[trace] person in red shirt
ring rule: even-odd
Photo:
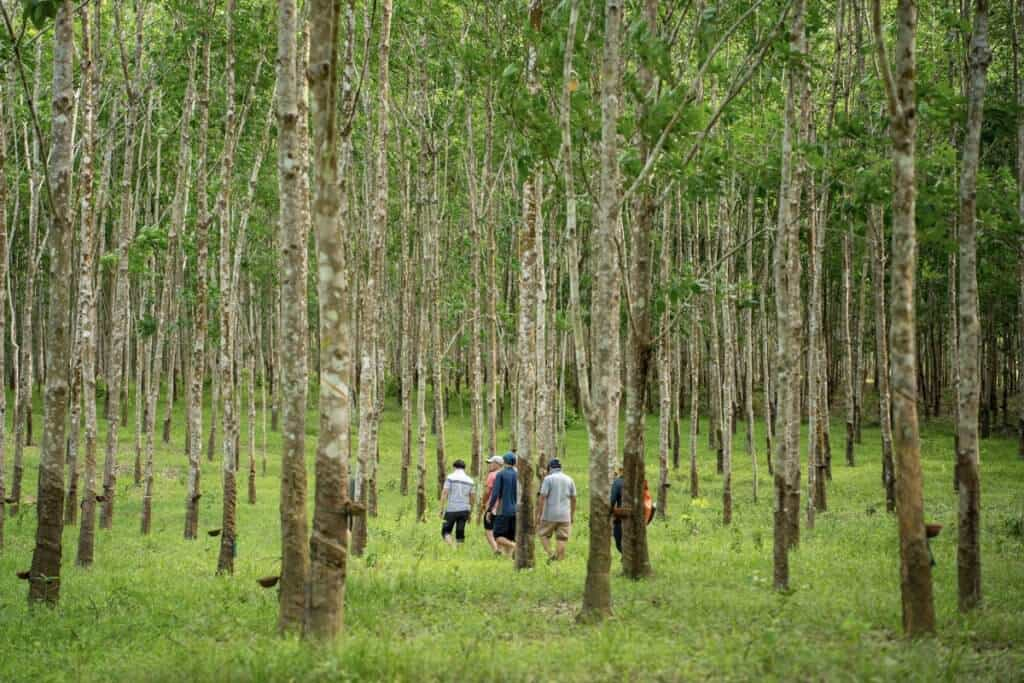
[[[485,531],[485,535],[488,543],[495,554],[501,554],[493,532],[493,516],[489,510],[487,510],[487,505],[490,499],[496,477],[503,464],[502,456],[494,455],[487,460],[489,471],[486,479],[484,495],[481,498],[480,507],[478,518],[482,524]]]

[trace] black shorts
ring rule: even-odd
[[[493,521],[493,529],[495,538],[505,538],[515,542],[516,528],[516,519],[515,515],[497,515]]]
[[[489,512],[485,512],[483,519],[483,528],[488,531],[492,531],[494,528],[494,516]]]
[[[470,511],[460,511],[458,512],[446,512],[444,518],[441,533],[443,537],[450,536],[454,527],[456,540],[463,543],[465,536],[465,526],[469,519],[470,515]]]

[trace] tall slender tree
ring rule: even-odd
[[[8,256],[9,244],[7,223],[8,181],[6,168],[7,156],[7,122],[4,107],[6,100],[6,82],[0,85],[0,307],[7,300]],[[7,452],[6,433],[7,397],[5,388],[0,394],[0,551],[4,546],[4,533],[6,510],[6,456]],[[5,315],[0,311],[0,377],[6,381],[7,373],[6,334],[7,320]]]
[[[892,354],[890,371],[893,387],[894,457],[896,469],[896,504],[899,527],[901,566],[901,585],[904,631],[911,637],[935,631],[935,619],[930,562],[924,528],[923,491],[917,411],[916,328],[914,312],[916,241],[915,211],[916,193],[915,177],[916,111],[916,44],[917,10],[915,0],[899,0],[897,7],[897,33],[895,75],[891,69],[882,29],[880,0],[872,0],[872,19],[878,62],[887,97],[893,153],[893,229],[890,342]]]
[[[961,611],[969,611],[981,603],[980,487],[978,427],[979,383],[979,339],[980,333],[977,272],[977,176],[980,159],[981,134],[988,65],[992,58],[988,40],[988,0],[976,0],[974,4],[974,21],[968,58],[968,117],[961,166],[959,194],[959,284],[958,288],[960,379],[956,458],[956,478],[959,496],[958,531],[958,603]]]
[[[79,221],[80,263],[78,290],[78,336],[79,358],[85,419],[84,462],[81,514],[76,560],[79,566],[88,567],[93,563],[96,519],[96,457],[97,435],[96,380],[96,296],[93,288],[95,243],[97,210],[94,201],[94,159],[96,140],[95,105],[99,91],[99,81],[94,76],[94,47],[89,17],[89,6],[80,10],[81,38],[81,101],[83,124],[79,187],[80,199]]]
[[[368,505],[373,481],[377,450],[377,439],[382,407],[379,398],[384,377],[379,377],[378,367],[383,354],[380,325],[380,312],[383,306],[383,254],[387,228],[389,189],[388,179],[389,89],[389,62],[392,8],[390,0],[381,0],[377,118],[377,135],[374,141],[375,171],[372,214],[370,224],[368,259],[368,275],[362,286],[363,303],[360,318],[362,329],[360,349],[361,363],[359,395],[358,459],[359,473],[358,488],[360,505]],[[362,555],[367,541],[367,515],[360,515],[354,521],[351,553],[356,556]]]
[[[601,96],[600,180],[598,195],[598,215],[591,244],[594,250],[594,279],[591,306],[595,339],[592,374],[593,392],[590,387],[579,300],[579,284],[576,224],[568,225],[572,309],[578,381],[587,422],[590,446],[589,487],[589,545],[582,608],[577,619],[584,622],[599,620],[610,615],[612,606],[610,578],[611,556],[610,491],[609,468],[613,454],[609,432],[608,407],[614,398],[617,366],[611,362],[615,354],[613,337],[617,340],[619,324],[619,292],[614,242],[618,227],[620,205],[617,130],[619,115],[621,80],[621,49],[624,6],[622,0],[605,0],[604,44],[601,62]],[[563,150],[566,143],[566,134],[563,126]]]
[[[29,601],[55,605],[60,598],[64,488],[64,465],[67,406],[70,368],[67,361],[71,349],[68,311],[71,303],[71,286],[66,274],[71,272],[72,233],[71,210],[73,86],[73,6],[71,0],[63,0],[58,7],[55,22],[53,51],[51,145],[48,164],[53,176],[46,179],[51,216],[49,240],[52,249],[50,261],[50,289],[51,303],[47,324],[47,356],[45,406],[45,429],[39,462],[36,539],[29,579]]]
[[[235,351],[234,314],[232,280],[232,195],[231,191],[234,168],[234,146],[236,126],[234,29],[235,0],[227,0],[225,7],[226,49],[225,78],[225,147],[221,156],[221,187],[217,200],[217,218],[220,230],[219,259],[219,330],[220,340],[216,373],[220,376],[220,395],[223,424],[222,469],[222,521],[217,568],[218,573],[233,573],[236,552],[237,448],[238,415],[235,394],[234,361]]]
[[[196,262],[195,267],[195,298],[192,310],[192,342],[190,350],[190,380],[188,384],[187,431],[187,456],[189,464],[185,510],[184,539],[193,539],[197,537],[201,492],[202,425],[204,382],[206,361],[207,309],[208,232],[211,220],[207,186],[210,88],[211,82],[211,55],[209,21],[204,21],[200,29],[202,48],[202,86],[196,102],[199,121],[196,173],[196,197],[197,213],[195,227]],[[210,18],[212,3],[203,1],[202,14]]]
[[[348,265],[346,261],[346,225],[339,221],[343,193],[339,184],[339,140],[337,124],[338,64],[338,39],[342,0],[312,0],[310,6],[310,65],[307,72],[312,96],[313,139],[315,187],[312,216],[319,246],[318,267],[320,322],[320,427],[316,459],[315,503],[310,551],[310,566],[306,592],[305,631],[310,636],[324,639],[336,636],[342,630],[347,557],[347,519],[351,506],[347,493],[348,464],[351,447],[350,429],[352,404],[352,315]],[[354,31],[350,17],[347,41],[351,46]],[[350,0],[348,16],[353,12]]]
[[[191,121],[193,112],[195,56],[193,51],[189,56],[189,74],[184,96],[180,128],[175,191],[168,234],[167,248],[164,259],[160,305],[156,318],[156,328],[149,383],[146,388],[145,463],[144,488],[141,511],[140,529],[143,535],[150,533],[152,519],[152,503],[154,479],[154,450],[155,424],[165,343],[170,335],[168,329],[172,322],[171,313],[174,297],[178,294],[174,285],[179,269],[179,239],[184,230],[191,176]],[[169,376],[173,376],[175,368],[171,367]],[[135,400],[143,401],[141,395]]]
[[[779,420],[780,425],[774,476],[775,492],[773,572],[775,589],[786,590],[789,586],[788,550],[799,541],[799,446],[800,428],[799,391],[802,318],[798,299],[800,272],[798,251],[800,194],[799,180],[794,172],[793,149],[799,126],[797,98],[803,90],[805,64],[791,63],[787,71],[787,90],[782,144],[781,181],[778,203],[778,216],[773,265],[775,284],[778,343],[776,357],[778,362]],[[789,45],[791,53],[801,58],[806,52],[805,20],[806,0],[796,0],[789,28]]]
[[[108,424],[104,461],[103,496],[100,523],[101,528],[108,529],[112,528],[117,474],[118,431],[122,415],[123,394],[125,387],[125,363],[121,360],[126,358],[129,317],[129,251],[135,227],[136,206],[131,188],[136,154],[139,110],[139,98],[142,86],[143,54],[141,36],[147,2],[143,0],[136,5],[136,40],[133,63],[129,63],[121,17],[124,2],[120,2],[115,6],[114,17],[125,89],[125,153],[120,183],[121,203],[118,218],[118,261],[113,287],[113,296],[111,308],[113,318],[107,384],[109,400],[107,416]]]
[[[1017,128],[1016,132],[1017,150],[1017,163],[1018,219],[1024,224],[1024,72],[1021,67],[1021,44],[1020,33],[1024,24],[1024,0],[1018,0],[1011,13],[1013,19],[1013,69],[1017,106]],[[1024,358],[1024,232],[1018,238],[1018,330],[1019,358]],[[1019,401],[1018,429],[1019,439],[1018,453],[1020,458],[1024,459],[1024,401]]]
[[[280,198],[280,238],[283,272],[281,296],[289,305],[281,306],[286,318],[281,325],[283,341],[289,352],[284,354],[282,398],[283,417],[280,514],[282,554],[278,627],[283,631],[299,631],[304,624],[306,584],[309,562],[308,527],[306,505],[307,479],[305,462],[306,400],[308,382],[306,305],[297,305],[306,301],[308,217],[305,206],[309,203],[302,180],[306,173],[306,162],[302,137],[305,133],[302,79],[305,49],[296,46],[297,16],[296,0],[278,0],[277,84],[278,168]],[[306,28],[303,20],[302,35],[305,43]]]

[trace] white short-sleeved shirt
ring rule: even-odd
[[[541,521],[560,522],[571,522],[571,511],[570,500],[577,495],[575,484],[571,477],[558,470],[544,478],[541,488],[540,495],[546,497],[546,502]]]
[[[446,479],[443,486],[443,490],[448,492],[446,512],[457,512],[468,511],[471,509],[470,502],[470,496],[474,489],[474,481],[461,469],[455,469]]]

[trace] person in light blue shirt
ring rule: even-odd
[[[556,458],[548,463],[548,473],[541,485],[536,524],[543,547],[551,560],[562,560],[565,556],[566,545],[570,537],[572,524],[575,516],[577,493],[574,480],[562,471],[560,460]],[[556,551],[552,553],[550,545],[551,535],[556,537]]]

